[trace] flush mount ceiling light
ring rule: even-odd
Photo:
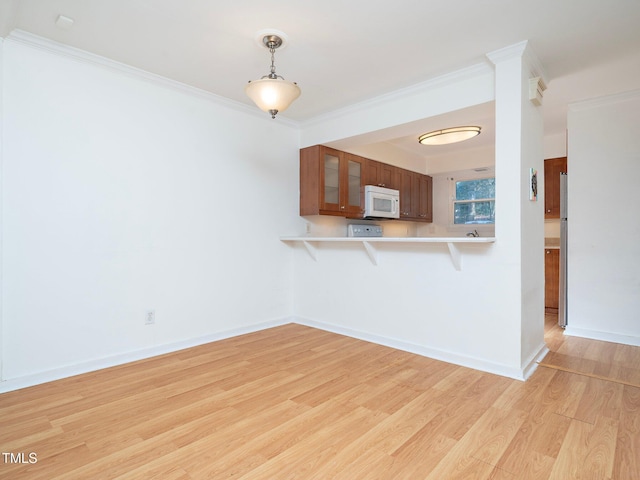
[[[288,82],[281,76],[276,74],[274,60],[275,50],[284,44],[281,36],[274,34],[267,34],[262,39],[262,44],[271,52],[271,60],[270,73],[258,80],[250,81],[245,88],[245,92],[260,109],[271,114],[272,118],[275,118],[276,114],[287,109],[291,104],[300,94],[301,90],[295,82]]]
[[[426,145],[444,145],[463,141],[474,137],[480,134],[482,128],[478,126],[462,126],[460,127],[456,127],[433,131],[422,135],[418,139],[419,143]]]

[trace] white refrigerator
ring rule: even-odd
[[[567,315],[567,238],[568,234],[567,223],[567,173],[560,173],[560,244],[559,267],[559,294],[558,323],[560,327],[565,328],[567,325],[568,316]]]

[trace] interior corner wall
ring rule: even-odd
[[[290,319],[293,307],[291,249],[278,240],[280,235],[297,230],[299,129],[209,98],[134,74],[5,39],[2,56],[4,105],[2,111],[3,140],[2,189],[2,381],[15,381],[53,371],[108,364],[111,359],[172,345]],[[155,325],[145,325],[146,311],[155,310]]]
[[[567,334],[635,345],[640,345],[640,236],[640,217],[637,187],[640,176],[640,137],[636,128],[640,121],[640,89],[625,93],[570,105],[568,120],[568,317]]]

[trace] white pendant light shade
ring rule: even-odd
[[[262,110],[269,113],[274,117],[276,113],[284,111],[290,106],[292,102],[300,96],[301,90],[297,84],[293,82],[289,82],[279,78],[274,79],[270,78],[263,78],[261,79],[252,81],[247,84],[245,88],[245,92],[250,99]]]
[[[480,134],[481,127],[477,126],[463,126],[461,127],[456,127],[439,130],[427,133],[419,137],[419,143],[426,145],[444,145],[463,141],[474,137]]]

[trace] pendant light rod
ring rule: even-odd
[[[271,60],[270,73],[267,78],[277,79],[278,77],[275,72],[276,71],[275,64],[275,50],[282,45],[282,39],[276,35],[271,35],[263,37],[263,42],[269,50],[271,54]]]

